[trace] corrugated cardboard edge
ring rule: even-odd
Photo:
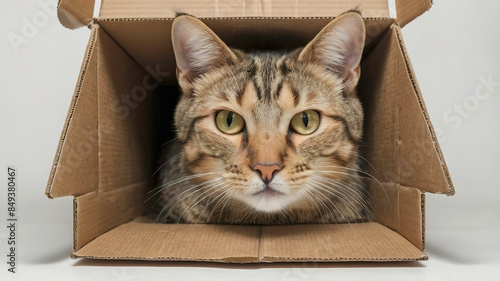
[[[56,173],[68,130],[70,126],[74,111],[85,79],[85,77],[93,51],[97,36],[97,32],[96,28],[92,28],[90,38],[85,52],[86,56],[80,70],[79,81],[76,86],[72,100],[61,135],[59,143],[57,149],[50,174],[45,192],[46,196],[51,199],[55,198],[52,193],[52,186]]]
[[[79,255],[75,253],[72,253],[70,258],[75,259],[81,258],[97,260],[108,260],[139,261],[137,260],[146,261],[156,261],[160,262],[171,261],[180,262],[178,261],[197,262],[205,262],[224,263],[233,264],[237,263],[244,264],[256,264],[269,263],[284,262],[288,263],[293,262],[322,262],[326,263],[331,262],[399,262],[422,261],[428,260],[428,256],[424,254],[420,257],[415,259],[409,258],[400,258],[396,257],[392,258],[376,259],[366,258],[334,258],[330,259],[322,258],[295,258],[291,259],[287,258],[269,258],[257,260],[253,258],[245,258],[243,257],[223,259],[202,259],[180,258],[171,257],[161,258],[126,257],[121,257],[118,259],[114,257],[99,257],[88,255]]]
[[[409,61],[408,54],[407,50],[402,40],[401,31],[399,26],[395,25],[395,31],[399,46],[404,59],[408,74],[410,79],[416,96],[429,131],[431,136],[434,147],[440,162],[442,171],[445,177],[448,187],[448,191],[446,195],[450,196],[455,194],[455,189],[453,184],[445,161],[432,124],[420,91],[420,88],[416,79],[415,76],[414,70],[412,66]]]
[[[422,217],[421,221],[422,229],[422,250],[425,250],[425,193],[422,193],[421,196],[421,213]]]
[[[74,197],[73,200],[73,252],[71,255],[72,258],[74,258],[73,255],[77,250],[77,207],[78,209],[77,202],[77,197]]]
[[[96,260],[110,260],[117,261],[115,260],[128,261],[152,261],[163,262],[167,261],[182,262],[206,262],[223,263],[232,264],[237,263],[242,264],[257,263],[261,263],[265,261],[259,261],[252,257],[234,257],[223,259],[201,259],[183,258],[169,257],[155,258],[133,257],[122,257],[118,258],[114,257],[100,257],[89,255],[80,255],[75,252],[73,252],[70,257],[73,259],[78,259],[80,258]]]
[[[199,19],[204,20],[293,20],[314,19],[335,19],[335,16],[327,17],[320,16],[316,17],[281,17],[250,16],[246,17],[199,17]],[[173,21],[174,18],[168,17],[143,18],[111,18],[101,17],[95,19],[96,23],[100,21],[162,21],[166,20]],[[363,17],[364,20],[388,20],[395,21],[397,20],[387,17]]]
[[[259,261],[262,262],[392,262],[415,261],[421,261],[428,260],[428,255],[424,254],[420,257],[415,259],[411,258],[401,258],[397,257],[391,258],[337,258],[333,259],[317,258],[296,258],[290,259],[273,257],[275,258],[267,258],[264,260]]]

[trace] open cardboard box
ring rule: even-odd
[[[60,22],[68,28],[90,26],[91,34],[78,81],[58,148],[46,191],[48,197],[74,196],[74,257],[99,259],[207,261],[245,263],[295,261],[406,261],[427,259],[424,250],[424,192],[454,195],[454,189],[419,89],[402,37],[400,28],[430,8],[430,0],[298,1],[291,2],[282,0],[254,1],[108,0],[96,1],[59,0],[58,11]],[[356,224],[259,226],[215,225],[153,224],[145,218],[147,192],[155,185],[151,176],[155,170],[159,137],[158,111],[173,106],[179,93],[175,78],[175,65],[170,36],[173,10],[181,10],[198,16],[230,46],[243,49],[260,48],[276,49],[303,46],[335,16],[357,5],[361,5],[367,28],[367,40],[362,62],[362,75],[358,89],[366,114],[364,142],[366,149],[364,156],[371,164],[366,169],[380,181],[371,180],[368,186],[373,207],[374,222]],[[170,126],[163,124],[163,131]]]

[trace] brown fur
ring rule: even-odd
[[[173,37],[178,65],[178,77],[183,93],[175,112],[175,122],[178,140],[169,145],[163,153],[164,164],[159,172],[159,188],[161,195],[157,220],[162,222],[250,224],[326,223],[339,223],[366,220],[368,213],[366,194],[360,180],[358,163],[359,145],[362,135],[363,112],[355,91],[360,72],[358,60],[355,68],[345,70],[324,65],[322,55],[326,34],[347,20],[361,22],[358,12],[349,12],[339,17],[323,29],[313,41],[304,48],[288,53],[247,53],[229,48],[207,27],[197,19],[188,15],[179,15],[173,23]],[[262,183],[254,167],[261,164],[281,167],[271,183],[294,198],[289,200],[279,196],[262,199],[263,209],[272,208],[272,200],[285,200],[277,210],[264,211],[245,201],[252,196],[248,190],[257,190]],[[195,39],[199,37],[212,47],[196,55],[207,59],[203,64],[190,64],[178,58],[190,50],[174,40],[181,35],[175,33],[186,30],[186,25],[197,29],[190,35]],[[309,135],[301,135],[290,129],[290,120],[296,114],[311,109],[321,113],[321,123],[317,131]],[[246,126],[242,132],[234,135],[227,135],[218,130],[214,123],[215,115],[220,110],[229,110],[240,114],[245,120]],[[217,52],[217,57],[211,56],[211,52]]]

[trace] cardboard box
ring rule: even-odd
[[[400,28],[430,8],[431,0],[416,0],[312,1],[301,0],[292,2],[283,0],[253,1],[110,0],[94,1],[60,0],[57,10],[61,23],[68,28],[91,27],[91,34],[78,81],[58,148],[46,191],[48,197],[74,196],[74,250],[71,257],[99,259],[205,261],[241,263],[306,261],[407,261],[428,259],[424,251],[424,193],[454,194],[454,189],[432,126],[403,41]],[[379,182],[371,180],[369,186],[375,222],[354,224],[261,226],[160,224],[149,223],[143,216],[147,206],[143,203],[153,185],[152,176],[157,156],[155,150],[158,131],[154,112],[159,109],[157,97],[166,96],[174,97],[178,94],[175,77],[175,62],[171,45],[170,31],[174,9],[185,11],[199,17],[230,46],[244,49],[296,47],[304,45],[336,15],[351,8],[360,3],[367,27],[366,47],[363,57],[359,94],[366,111],[365,141],[368,172],[377,177]]]

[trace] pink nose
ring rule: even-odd
[[[253,166],[253,170],[258,171],[261,175],[262,178],[265,183],[268,183],[272,181],[275,172],[279,171],[282,167],[280,165],[276,164],[267,165],[265,164],[257,164]]]

